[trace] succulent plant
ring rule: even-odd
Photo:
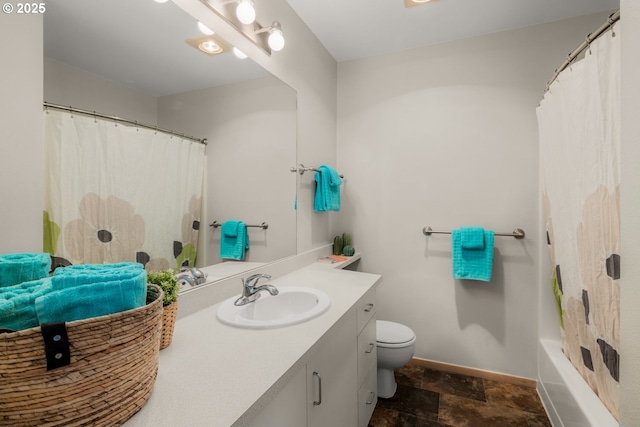
[[[343,237],[338,235],[339,236],[335,236],[333,244],[333,254],[336,255],[340,255],[342,252],[344,244],[343,241]]]
[[[355,253],[355,249],[353,246],[349,245],[345,245],[343,248],[342,253],[342,255],[347,256],[353,256]]]
[[[343,233],[342,235],[343,243],[343,247],[346,246],[352,245],[352,241],[351,236],[349,233]]]

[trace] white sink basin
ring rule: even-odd
[[[254,302],[241,306],[235,306],[234,302],[238,299],[239,295],[224,301],[217,310],[217,318],[223,323],[240,328],[265,329],[279,328],[301,323],[316,317],[325,312],[330,307],[330,299],[326,293],[316,289],[300,287],[283,286],[278,288],[280,294],[273,296],[263,290],[261,293],[261,297]]]

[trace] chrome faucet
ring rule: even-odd
[[[181,284],[187,284],[191,286],[197,286],[202,284],[206,282],[207,274],[198,269],[194,267],[188,267],[184,266],[186,267],[181,267],[180,272],[176,275],[177,281]]]
[[[270,280],[272,276],[265,274],[255,274],[246,278],[242,278],[242,288],[243,286],[242,296],[237,299],[234,303],[237,306],[241,306],[253,302],[259,298],[260,294],[259,292],[264,290],[275,296],[279,293],[278,289],[274,286],[270,284],[261,285],[256,287],[259,280],[263,278],[267,280]]]

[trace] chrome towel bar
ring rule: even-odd
[[[257,225],[253,225],[245,224],[246,227],[256,227],[264,229],[267,229],[268,227],[268,223],[264,222],[260,223],[262,224]],[[216,220],[213,220],[215,221],[208,225],[214,228],[216,228],[220,227],[222,224]]]
[[[319,170],[315,168],[311,166],[312,167],[306,167],[302,164],[301,164],[297,167],[292,167],[290,168],[290,172],[297,172],[301,175],[308,171],[317,171]],[[339,174],[340,178],[344,178],[343,174]]]
[[[523,239],[525,236],[525,231],[517,227],[512,233],[494,233],[495,236],[500,236],[513,237],[517,239]],[[451,231],[436,231],[432,230],[429,226],[423,227],[423,234],[428,236],[432,234],[451,234]]]

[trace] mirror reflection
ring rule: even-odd
[[[207,139],[205,175],[199,236],[197,267],[216,266],[205,270],[215,280],[296,254],[296,176],[288,170],[296,161],[296,92],[251,60],[237,58],[224,40],[214,39],[224,53],[215,55],[198,49],[198,40],[206,40],[195,19],[170,2],[160,3],[150,0],[49,0],[44,18],[44,101],[134,120],[194,137]],[[221,224],[227,221],[241,221],[249,225],[268,224],[268,228],[248,227],[249,248],[243,261],[228,260],[221,251],[222,227],[210,227],[214,221]]]

